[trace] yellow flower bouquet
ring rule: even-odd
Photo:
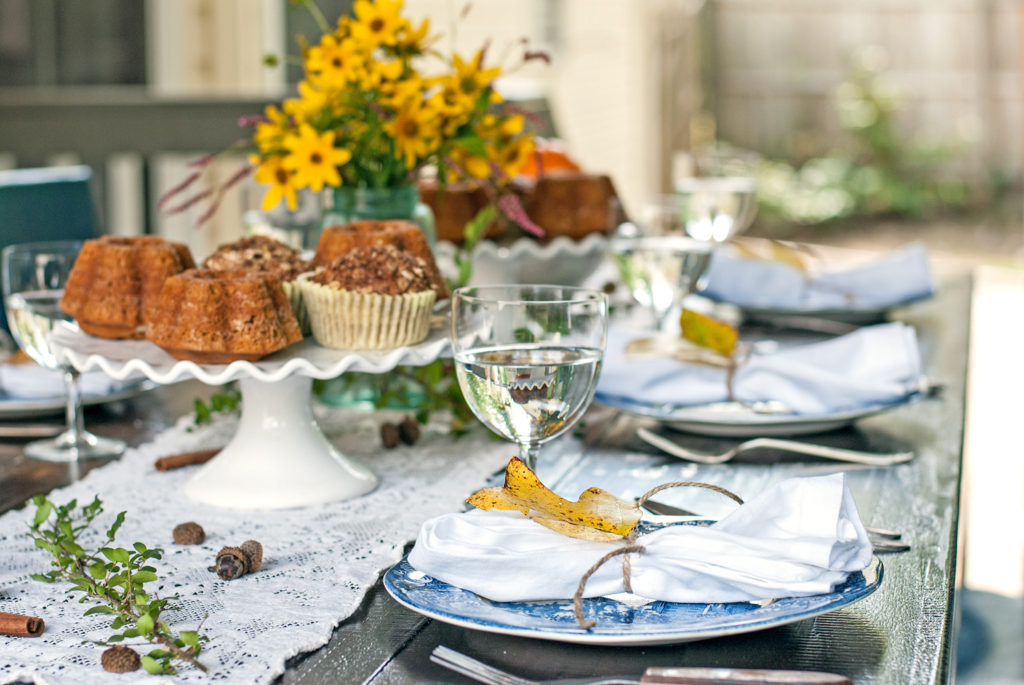
[[[242,122],[254,128],[251,138],[233,149],[249,149],[251,164],[231,179],[235,182],[254,170],[255,179],[269,187],[262,202],[266,211],[284,201],[292,211],[297,207],[297,193],[304,188],[318,193],[325,188],[393,188],[414,185],[420,170],[431,165],[442,184],[458,178],[487,179],[499,188],[514,177],[533,149],[533,137],[524,131],[524,115],[496,107],[502,101],[493,84],[504,71],[500,66],[485,66],[486,49],[466,58],[457,54],[446,56],[433,49],[428,19],[416,26],[402,14],[403,0],[355,0],[353,15],[341,16],[333,29],[312,0],[289,0],[307,6],[324,32],[316,44],[303,44],[301,57],[304,73],[296,96],[267,107],[263,117],[250,117]],[[162,202],[191,184],[192,177],[168,193]],[[545,56],[526,50],[522,61]],[[224,188],[220,192],[204,194],[216,204]],[[194,199],[178,207],[192,206]]]

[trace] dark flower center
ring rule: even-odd
[[[414,137],[418,135],[419,130],[419,126],[417,122],[410,120],[408,120],[403,124],[402,129],[403,133],[408,137]]]
[[[313,152],[310,157],[310,161],[314,164],[321,164],[323,161],[323,159],[319,152]]]
[[[384,20],[378,17],[373,20],[369,25],[370,29],[374,32],[379,32],[383,29],[385,24]]]
[[[289,176],[288,172],[284,169],[278,168],[275,173],[275,178],[278,184],[282,185],[286,185],[289,180]]]

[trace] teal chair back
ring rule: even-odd
[[[10,244],[59,240],[82,240],[94,237],[97,232],[96,215],[90,192],[91,169],[87,166],[66,166],[0,171],[0,249]],[[0,329],[8,330],[6,318],[0,314]]]
[[[59,240],[84,239],[96,237],[96,216],[90,192],[91,169],[86,166],[70,166],[0,171],[0,248],[14,243]]]

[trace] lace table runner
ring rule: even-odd
[[[461,508],[461,501],[507,461],[515,449],[478,433],[455,440],[438,432],[427,431],[416,446],[382,450],[375,421],[331,414],[320,423],[343,452],[370,466],[382,479],[376,491],[354,500],[294,510],[250,511],[220,509],[192,503],[179,494],[183,482],[194,473],[195,467],[160,473],[152,465],[158,456],[225,444],[238,423],[232,416],[194,430],[186,417],[150,443],[128,451],[120,460],[90,472],[85,479],[49,495],[59,505],[76,497],[81,505],[99,494],[105,511],[92,528],[104,532],[120,510],[128,514],[114,544],[127,547],[134,541],[165,548],[164,558],[156,563],[159,579],[146,587],[161,596],[179,594],[178,609],[161,616],[175,631],[200,629],[210,639],[200,659],[211,671],[209,675],[184,664],[177,675],[160,681],[141,670],[121,676],[105,672],[99,662],[103,647],[82,640],[102,640],[112,634],[109,615],[82,616],[89,604],[80,604],[66,594],[67,584],[50,585],[32,580],[29,575],[49,570],[49,554],[36,548],[25,532],[35,508],[31,506],[0,516],[0,611],[44,617],[47,629],[40,638],[0,637],[0,684],[21,680],[42,684],[70,684],[156,682],[226,682],[267,683],[285,671],[285,659],[325,645],[337,624],[352,614],[383,571],[401,558],[404,545],[413,539],[424,519]],[[261,541],[265,552],[261,571],[226,582],[208,570],[219,548],[249,539]],[[172,527],[184,521],[197,521],[208,534],[203,545],[182,546],[172,543]],[[101,544],[85,537],[87,549]],[[142,654],[150,650],[148,643],[137,648]]]

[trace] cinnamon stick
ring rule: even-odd
[[[208,449],[169,455],[157,459],[155,463],[155,468],[160,471],[165,471],[191,465],[195,465],[204,463],[220,452],[221,448]]]
[[[0,634],[9,636],[26,637],[38,637],[44,631],[45,625],[44,620],[41,618],[4,612],[0,612]]]

